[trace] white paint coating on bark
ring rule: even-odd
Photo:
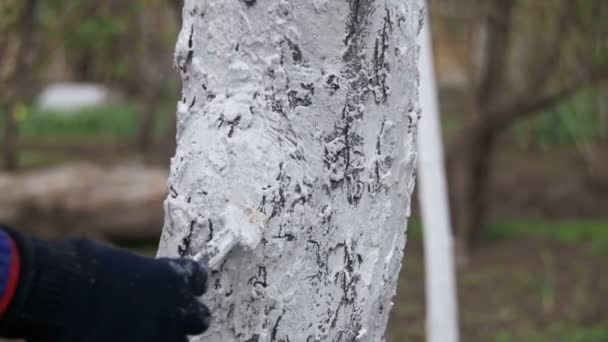
[[[418,148],[420,156],[418,161],[419,169],[419,175],[418,191],[423,222],[426,289],[426,326],[428,342],[457,342],[459,338],[455,273],[454,268],[453,248],[445,171],[443,160],[443,147],[441,135],[441,129],[433,63],[432,40],[430,25],[427,16],[427,23],[423,29],[420,38],[421,51],[420,56],[420,100],[424,118],[419,123]]]
[[[417,122],[418,50],[416,39],[423,18],[420,0],[290,1],[286,0],[186,0],[182,28],[176,48],[176,62],[183,80],[183,99],[178,105],[178,147],[171,166],[170,193],[165,203],[166,218],[158,256],[193,256],[227,225],[226,207],[231,205],[263,215],[264,229],[260,245],[252,250],[235,248],[213,275],[207,300],[214,314],[214,323],[204,338],[193,340],[209,342],[232,341],[382,341],[403,255],[405,232],[416,165],[415,136]]]

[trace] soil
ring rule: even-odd
[[[513,149],[515,148],[502,147],[495,162],[491,192],[492,204],[492,216],[499,217],[534,217],[555,219],[590,218],[596,217],[603,218],[608,217],[608,183],[608,172],[596,173],[591,172],[588,164],[576,149],[565,147],[546,151]],[[599,152],[591,158],[608,162]]]
[[[590,252],[579,246],[562,244],[554,241],[532,239],[528,240],[506,241],[489,245],[477,251],[466,269],[461,269],[458,274],[461,329],[461,340],[469,342],[484,341],[551,341],[550,332],[557,327],[573,327],[584,329],[608,325],[608,272],[605,272],[608,256]],[[388,330],[388,342],[424,341],[424,281],[421,240],[409,240],[406,250],[406,256]]]

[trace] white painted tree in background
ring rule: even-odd
[[[382,341],[403,255],[405,232],[416,165],[415,136],[417,123],[418,53],[416,38],[424,17],[420,0],[195,0],[185,1],[183,25],[176,48],[176,59],[183,81],[183,97],[178,106],[178,145],[169,180],[170,194],[165,202],[166,218],[158,255],[192,256],[228,226],[235,207],[265,226],[259,245],[254,250],[234,249],[212,276],[208,301],[214,315],[213,326],[201,341]]]
[[[419,184],[418,189],[423,227],[425,272],[426,320],[427,342],[455,342],[459,341],[458,313],[456,283],[454,265],[454,252],[444,163],[443,147],[433,59],[431,26],[427,16],[426,24],[419,38],[421,47],[420,62],[420,101],[424,118],[420,121],[418,134],[419,168]]]

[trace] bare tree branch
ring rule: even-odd
[[[520,99],[516,101],[512,100],[506,101],[503,105],[499,105],[487,113],[487,128],[495,132],[499,132],[503,130],[516,120],[531,116],[546,108],[553,106],[562,101],[572,96],[585,86],[604,80],[608,80],[608,65],[599,65],[589,69],[590,71],[572,80],[557,90],[545,93],[541,95],[529,97],[517,96]]]
[[[514,2],[511,0],[496,0],[491,2],[489,12],[486,18],[487,22],[487,36],[485,37],[486,51],[482,69],[481,78],[477,90],[477,95],[478,105],[483,108],[492,103],[499,87],[503,84],[507,61],[511,35],[511,29],[513,8]]]
[[[537,65],[528,69],[535,71],[528,80],[522,95],[528,97],[530,92],[542,88],[559,64],[560,60],[560,53],[564,36],[571,27],[572,27],[573,21],[572,11],[574,7],[575,1],[565,0],[563,3],[562,10],[557,20],[558,29],[556,30],[551,39],[551,42],[545,52],[543,58],[541,58]]]

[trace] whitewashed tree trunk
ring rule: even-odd
[[[235,248],[212,277],[210,291],[206,298],[214,314],[214,323],[204,338],[193,340],[209,342],[240,341],[382,341],[403,255],[406,227],[416,166],[415,135],[418,118],[417,36],[424,18],[420,0],[186,0],[182,28],[176,48],[176,59],[183,81],[183,99],[178,105],[178,147],[172,162],[168,196],[165,203],[166,218],[158,256],[193,256],[225,226],[227,208],[237,206],[264,218],[262,243],[252,251]]]

